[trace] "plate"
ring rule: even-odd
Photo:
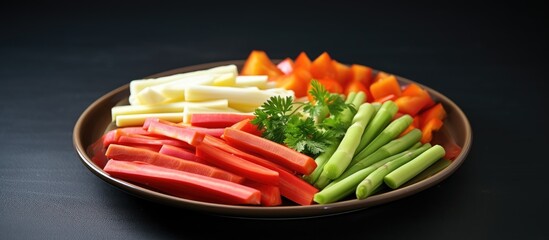
[[[75,124],[73,131],[73,144],[82,162],[90,171],[103,180],[132,195],[158,203],[206,213],[231,217],[250,218],[302,218],[326,216],[351,212],[366,209],[370,207],[401,199],[420,192],[437,184],[451,175],[458,169],[465,159],[470,149],[472,142],[472,131],[468,119],[461,109],[451,100],[442,94],[422,84],[415,82],[429,91],[434,100],[443,104],[448,114],[442,129],[435,134],[444,134],[447,139],[452,140],[462,148],[461,153],[445,168],[431,174],[423,174],[421,179],[416,179],[397,189],[382,191],[365,199],[360,200],[351,198],[328,204],[316,204],[304,206],[286,204],[279,206],[268,207],[260,206],[239,206],[202,202],[180,198],[147,189],[112,177],[92,162],[91,158],[86,152],[87,147],[102,136],[106,131],[112,127],[110,111],[113,106],[126,103],[129,95],[129,83],[119,87],[100,97],[85,109]],[[202,64],[179,68],[152,75],[146,78],[153,78],[191,71],[200,70],[222,65],[235,64],[240,68],[245,60],[235,60]],[[414,81],[395,75],[401,84],[415,83]]]

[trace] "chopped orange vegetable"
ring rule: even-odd
[[[353,74],[350,66],[347,65],[339,62],[336,60],[332,60],[336,70],[336,79],[341,85],[342,86],[346,86],[351,80],[353,76]]]
[[[268,75],[269,79],[273,79],[284,74],[271,60],[268,56],[265,51],[257,50],[253,50],[249,55],[244,64],[240,73],[242,75]]]
[[[405,86],[403,90],[400,98],[404,98],[396,103],[401,105],[399,105],[399,111],[410,114],[412,116],[436,104],[428,92],[417,84],[416,83],[412,83]]]
[[[362,82],[356,81],[351,81],[345,86],[344,91],[345,96],[348,96],[349,94],[349,93],[353,92],[357,93],[361,91],[365,93],[366,95],[366,101],[369,101],[371,97],[368,89]]]
[[[293,90],[296,98],[299,98],[307,96],[307,89],[310,84],[311,78],[310,72],[301,68],[297,68],[290,74],[281,76],[276,79],[276,83],[277,87],[281,87],[289,90]]]
[[[391,75],[391,74],[388,73],[383,71],[378,71],[375,75],[371,82],[372,83],[377,82],[379,79],[387,77]]]
[[[426,143],[431,142],[433,136],[433,132],[437,131],[442,127],[443,123],[443,121],[437,118],[432,118],[426,123],[421,128],[422,134],[421,143]]]
[[[412,116],[414,116],[422,110],[429,102],[427,98],[420,96],[400,96],[400,97],[394,100],[394,101],[397,105],[399,108],[399,112],[408,114]]]
[[[438,119],[443,120],[445,119],[447,114],[442,104],[443,103],[437,103],[437,104],[429,108],[422,112],[419,116],[420,126],[423,126],[427,124],[427,122],[434,118]]]
[[[354,81],[358,81],[360,82],[367,87],[371,86],[372,81],[373,77],[372,71],[373,72],[372,68],[369,67],[364,65],[358,64],[353,64],[351,65],[352,79]]]
[[[401,93],[401,88],[400,84],[397,80],[397,79],[394,75],[390,75],[390,76],[383,78],[382,78],[375,82],[370,85],[370,93],[372,94],[373,100],[378,101],[378,100],[386,97],[392,94],[397,98],[400,97]]]
[[[310,69],[311,76],[316,79],[326,78],[324,77],[335,79],[337,78],[337,73],[335,65],[334,66],[331,56],[326,52],[324,52],[318,56],[311,64]]]
[[[301,69],[305,69],[305,70],[309,71],[312,62],[308,55],[304,52],[300,52],[300,53],[296,58],[294,61],[294,69],[300,68]]]

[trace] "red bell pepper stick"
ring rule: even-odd
[[[251,162],[217,148],[204,142],[202,142],[196,146],[196,155],[204,159],[213,165],[231,172],[248,179],[261,183],[278,186],[279,182],[279,173],[275,171]]]
[[[205,164],[209,164],[203,158],[196,156],[196,154],[187,149],[183,148],[176,147],[171,145],[163,145],[158,152],[162,154],[164,154],[176,157],[187,160],[189,160],[202,163]]]
[[[186,160],[152,151],[133,147],[115,144],[111,144],[107,149],[105,155],[110,159],[125,161],[140,161],[167,168],[190,172],[234,182],[241,183],[244,179],[243,177],[238,175],[216,167],[188,160]]]
[[[298,173],[307,175],[311,173],[317,166],[316,162],[309,156],[296,151],[283,145],[255,135],[239,130],[231,128],[226,128],[222,137],[228,144],[245,151],[258,154],[270,160]]]
[[[191,115],[190,124],[193,126],[209,128],[222,128],[229,127],[234,124],[245,119],[251,119],[255,117],[251,114],[233,113],[195,113]]]
[[[299,177],[289,170],[273,162],[249,153],[245,152],[227,144],[224,140],[219,139],[209,136],[205,136],[204,141],[211,145],[247,160],[271,169],[278,171],[280,180],[279,187],[281,195],[289,200],[301,205],[309,205],[313,203],[314,194],[316,194],[319,190]]]
[[[157,190],[179,197],[195,196],[199,199],[205,199],[221,203],[232,204],[257,205],[261,203],[261,191],[241,184],[197,174],[165,168],[145,163],[109,160],[104,169],[107,173],[116,178],[149,186]]]
[[[198,137],[202,137],[204,134],[192,129],[173,125],[160,122],[155,122],[153,121],[149,123],[148,130],[149,132],[180,140],[190,144],[194,141],[193,139]]]
[[[242,184],[258,190],[261,192],[261,205],[264,206],[277,206],[282,204],[282,199],[279,187],[278,186],[259,183],[254,181],[249,180],[245,180]]]

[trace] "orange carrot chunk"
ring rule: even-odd
[[[375,82],[370,85],[370,92],[372,96],[374,101],[377,101],[378,99],[382,99],[392,94],[393,95],[397,98],[400,97],[401,93],[401,87],[397,79],[394,75],[390,75],[390,76],[383,78],[382,78]]]

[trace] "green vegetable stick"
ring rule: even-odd
[[[413,122],[413,119],[410,115],[406,114],[390,122],[390,124],[383,129],[366,147],[357,154],[356,153],[352,162],[352,163],[356,163],[360,159],[364,158],[371,154],[382,146],[395,138],[400,134]]]
[[[353,100],[356,95],[356,92],[350,92],[347,96],[345,100],[345,103],[352,103]]]
[[[317,193],[315,195],[313,200],[318,203],[322,204],[334,202],[339,200],[349,195],[356,190],[357,185],[378,168],[387,163],[406,155],[416,156],[430,147],[430,145],[424,146],[419,148],[408,150],[404,152],[391,156],[380,161],[349,176],[338,181],[334,180],[323,189]],[[413,145],[417,147],[422,144],[420,143]]]
[[[377,113],[381,107],[382,105],[381,103],[377,102],[372,102],[374,103],[370,103],[374,106],[376,113]]]
[[[328,178],[325,171],[322,171],[315,182],[314,182],[313,186],[320,190],[325,188],[325,187],[331,183],[332,179]]]
[[[381,165],[373,171],[356,186],[356,190],[355,192],[357,199],[362,199],[366,198],[372,194],[376,188],[378,188],[383,182],[385,176],[401,166],[415,158],[426,151],[433,147],[428,143],[415,150],[409,152],[393,160]]]
[[[376,169],[368,167],[349,176],[335,184],[331,184],[315,194],[313,198],[314,201],[320,204],[325,204],[334,202],[339,200],[345,197],[350,195],[356,188],[357,184],[361,181],[370,173]]]
[[[314,184],[317,180],[321,173],[325,164],[336,150],[338,146],[338,144],[334,144],[326,148],[326,150],[315,158],[315,162],[317,163],[317,167],[315,169],[312,173],[308,175],[304,175],[302,178],[311,184]]]
[[[420,140],[422,135],[421,131],[418,129],[413,129],[413,130],[401,137],[393,140],[383,146],[367,157],[360,160],[355,164],[349,167],[341,176],[342,177],[348,176],[383,159],[395,154],[402,152],[409,148]]]
[[[354,98],[353,99],[351,103],[357,108],[361,105],[366,102],[366,96],[365,92],[360,91],[356,93]]]
[[[411,153],[413,149],[414,150],[419,148],[423,145],[421,142],[417,142],[405,151],[392,155],[384,159],[372,164],[369,166],[360,170],[359,171],[359,172],[367,168],[374,168],[370,170],[372,171],[374,170],[378,167],[384,164],[389,161],[391,161],[404,155],[408,153]],[[336,184],[350,176],[345,176],[345,174],[343,174],[338,178],[333,180],[326,186],[323,188],[328,188]],[[351,174],[352,175],[355,173]]]
[[[347,130],[337,149],[324,166],[323,171],[329,179],[334,179],[340,176],[345,170],[351,161],[358,143],[357,139],[359,139],[374,114],[374,107],[369,103],[362,103],[360,106],[352,121],[352,125]]]
[[[347,104],[351,104],[353,108],[354,108],[358,110],[358,107],[364,102],[363,97],[360,96],[365,94],[364,93],[360,94],[362,92],[351,92],[347,98],[345,102]],[[342,124],[347,128],[350,126],[356,112],[351,111],[351,109],[347,108],[345,108],[340,114],[340,119]],[[361,104],[357,104],[355,103],[360,103]]]
[[[388,174],[384,178],[385,184],[394,189],[397,188],[412,178],[420,173],[445,155],[445,149],[441,146],[437,144],[433,146],[420,155]]]
[[[389,100],[384,102],[376,113],[371,122],[366,128],[361,138],[359,145],[355,151],[355,155],[359,153],[363,149],[389,124],[394,116],[398,110],[398,106],[393,101]]]

